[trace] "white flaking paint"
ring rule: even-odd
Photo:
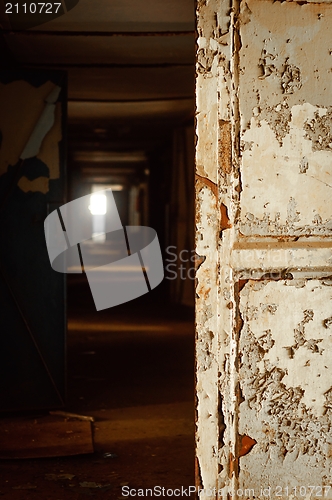
[[[241,313],[243,321],[240,344],[240,373],[241,387],[244,400],[240,406],[239,432],[253,437],[257,443],[251,452],[240,459],[240,485],[247,488],[251,487],[258,491],[262,487],[271,486],[272,492],[276,492],[279,485],[282,489],[282,497],[286,499],[286,487],[293,488],[329,485],[331,476],[332,427],[331,396],[331,380],[329,375],[331,364],[332,330],[324,326],[324,321],[331,316],[332,289],[318,280],[306,281],[299,286],[290,286],[291,282],[281,280],[276,282],[260,281],[249,281],[241,293]]]
[[[291,110],[290,132],[283,139],[281,147],[273,130],[265,120],[261,121],[252,117],[250,127],[242,136],[243,141],[251,144],[250,148],[243,152],[242,175],[243,190],[241,196],[241,231],[245,234],[322,234],[322,222],[325,227],[325,231],[332,232],[332,206],[330,202],[332,190],[332,151],[313,151],[312,141],[305,138],[305,124],[314,118],[316,112],[327,112],[306,102],[305,104],[293,106]],[[307,163],[305,172],[299,167],[304,157]],[[308,203],[308,193],[310,193],[310,203]],[[262,224],[263,220],[269,224]]]
[[[331,428],[332,392],[329,375],[331,351],[332,229],[331,196],[332,122],[330,74],[332,70],[332,40],[329,46],[332,5],[252,0],[231,5],[214,0],[198,1],[197,132],[196,168],[200,180],[196,183],[197,203],[196,217],[197,253],[203,258],[197,274],[196,303],[197,333],[197,445],[198,481],[204,489],[224,489],[220,497],[231,494],[232,498],[253,498],[250,494],[238,493],[238,489],[254,488],[254,498],[263,498],[260,488],[272,487],[270,495],[285,498],[299,497],[286,488],[314,485],[318,487],[330,484],[332,448]]]
[[[218,221],[215,210],[215,198],[210,189],[204,187],[197,193],[197,203],[206,207],[211,207],[196,222],[196,253],[206,259],[197,271],[197,279],[198,283],[196,288],[197,302],[200,312],[197,316],[196,328],[199,334],[196,340],[197,384],[197,429],[196,438],[197,453],[200,458],[200,471],[201,479],[206,488],[212,488],[216,486],[216,480],[218,472],[218,450],[216,446],[216,436],[218,432],[218,387],[215,382],[218,376],[218,367],[216,355],[217,351],[216,323],[217,319],[217,290],[213,283],[216,273],[217,251],[215,247],[211,246],[211,242],[216,239],[216,227],[218,227]]]
[[[304,392],[299,401],[298,413],[302,415],[301,404],[315,416],[322,416],[326,411],[326,402],[325,393],[331,388],[332,384],[329,373],[332,369],[331,351],[332,347],[332,328],[324,328],[324,320],[331,316],[332,288],[322,285],[321,281],[313,280],[300,287],[292,286],[287,286],[287,282],[264,282],[264,287],[258,290],[247,288],[241,295],[241,313],[245,322],[244,329],[249,327],[257,341],[270,331],[273,345],[264,355],[258,364],[259,372],[258,377],[266,373],[267,366],[274,366],[285,372],[282,382],[288,388],[301,387]],[[303,338],[300,345],[296,339],[298,331],[306,315],[305,310],[309,317],[303,326]]]

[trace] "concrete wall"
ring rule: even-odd
[[[196,250],[198,257],[196,297],[197,313],[197,481],[202,488],[201,499],[206,497],[261,498],[269,497],[294,498],[331,498],[332,414],[331,350],[332,344],[332,234],[332,88],[331,83],[332,61],[332,5],[327,2],[275,2],[268,0],[252,0],[238,2],[199,0],[197,7],[198,30],[197,53]]]

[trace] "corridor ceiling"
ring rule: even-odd
[[[109,151],[148,150],[161,143],[166,134],[177,125],[193,118],[194,102],[194,55],[195,49],[194,0],[78,0],[62,0],[63,7],[69,9],[66,13],[48,22],[31,27],[24,25],[24,18],[13,23],[5,13],[5,0],[0,0],[0,22],[6,44],[16,60],[26,68],[43,68],[64,70],[68,72],[68,115],[71,146],[78,152],[96,149]]]

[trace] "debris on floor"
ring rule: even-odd
[[[16,486],[12,487],[12,489],[17,490],[30,490],[37,489],[37,486],[35,485],[33,485],[29,483],[25,485]]]
[[[93,482],[85,481],[79,483],[82,488],[93,488],[102,489],[107,488],[111,486],[109,483],[104,485],[103,485],[99,483]]]
[[[103,458],[112,459],[117,458],[118,456],[117,454],[109,452],[107,452],[103,454]]]
[[[21,418],[2,419],[0,430],[0,440],[1,444],[0,455],[0,459],[12,459],[35,458],[67,456],[86,454],[94,453],[94,449],[92,436],[91,421],[70,419],[55,415],[49,415],[36,418]]]
[[[73,474],[66,474],[62,473],[64,474],[45,474],[45,479],[50,481],[67,480],[71,480],[76,476]]]
[[[83,421],[88,421],[93,422],[95,421],[94,417],[90,416],[75,414],[77,413],[72,413],[64,411],[56,410],[58,411],[50,411],[49,414],[52,415],[57,416],[61,416],[66,418],[75,419]]]
[[[105,492],[113,488],[113,487],[110,483],[104,484],[94,482],[90,481],[79,482],[79,488],[74,488],[71,490],[77,492],[82,493],[88,495],[93,495],[98,492]]]

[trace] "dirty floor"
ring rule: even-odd
[[[90,496],[101,499],[118,499],[125,495],[128,487],[135,489],[161,487],[172,489],[194,485],[194,342],[193,311],[188,308],[171,305],[165,300],[163,292],[157,289],[130,303],[97,313],[94,308],[89,289],[80,276],[69,279],[68,292],[68,394],[66,411],[94,416],[93,431],[95,454],[70,457],[16,460],[2,460],[0,464],[0,497],[13,500],[80,500]]]

